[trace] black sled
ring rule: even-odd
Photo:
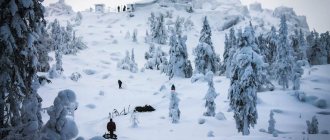
[[[117,135],[113,134],[113,137],[110,137],[112,136],[108,133],[105,133],[103,136],[103,138],[108,139],[112,139],[117,140]]]

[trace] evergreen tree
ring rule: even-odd
[[[38,71],[42,72],[46,72],[49,71],[50,67],[49,62],[48,63],[49,59],[48,53],[51,51],[52,38],[51,40],[50,36],[45,28],[46,24],[44,23],[40,23],[40,26],[37,32],[37,33],[39,37],[39,41],[35,42],[36,43],[36,47],[38,55]]]
[[[154,25],[151,26],[151,40],[156,43],[161,44],[166,44],[167,38],[167,32],[165,28],[164,21],[165,23],[164,18],[164,16],[161,12],[158,17],[157,16],[156,21],[153,21],[151,18],[150,20]]]
[[[190,78],[192,75],[192,69],[189,59],[188,61],[188,56],[186,44],[187,37],[186,36],[182,37],[181,35],[182,31],[180,28],[183,26],[178,24],[182,24],[184,22],[181,22],[179,17],[178,16],[176,24],[175,31],[172,31],[172,34],[170,38],[170,43],[171,49],[170,47],[169,53],[170,57],[168,66],[167,75],[168,75],[170,79],[174,77],[181,77]]]
[[[214,87],[213,78],[213,74],[210,70],[206,75],[205,77],[207,77],[208,84],[209,88],[204,98],[206,100],[205,105],[205,106],[207,109],[207,111],[202,115],[207,116],[215,116],[215,113],[216,105],[214,101],[217,96],[218,96],[218,92],[217,94]]]
[[[137,42],[137,29],[134,29],[132,37],[132,41],[135,42]]]
[[[257,100],[257,89],[260,83],[259,83],[257,78],[260,77],[260,72],[262,65],[263,67],[263,62],[261,56],[254,51],[252,47],[255,42],[252,31],[253,29],[249,26],[245,28],[244,34],[239,38],[239,50],[235,53],[233,61],[233,71],[231,77],[231,84],[229,91],[230,107],[234,112],[234,118],[236,121],[236,125],[238,132],[242,132],[244,136],[245,135],[249,135],[249,130],[250,126],[254,126],[257,122],[257,116],[258,118],[256,106]]]
[[[227,42],[224,43],[226,43],[225,45],[226,49],[225,47],[224,58],[224,62],[223,66],[225,71],[226,78],[227,77],[229,78],[231,74],[232,68],[232,64],[233,56],[235,53],[237,49],[236,44],[237,46],[237,41],[235,33],[235,31],[232,27],[230,30],[229,38],[227,38]]]
[[[300,88],[300,79],[303,74],[303,69],[300,67],[302,66],[304,62],[301,60],[298,61],[294,64],[293,71],[292,81],[293,85],[293,90],[299,90]]]
[[[318,134],[319,133],[318,126],[318,121],[316,117],[317,116],[313,116],[311,123],[308,119],[306,122],[307,126],[307,133],[310,134]]]
[[[169,112],[169,117],[171,118],[171,122],[174,123],[178,123],[180,118],[180,114],[179,105],[180,100],[177,96],[177,93],[173,90],[172,89],[170,97]]]
[[[285,89],[289,88],[289,80],[291,79],[293,63],[293,52],[291,47],[288,43],[288,38],[287,40],[288,34],[288,29],[285,16],[282,16],[281,19],[280,27],[279,32],[279,37],[277,51],[276,59],[275,64],[275,71],[276,79],[281,86]]]
[[[64,40],[63,37],[65,28],[61,27],[57,19],[55,19],[53,23],[50,24],[51,30],[51,36],[54,41],[55,56],[56,62],[56,70],[60,72],[60,74],[63,70],[62,65],[62,52],[64,44]]]
[[[303,63],[308,63],[307,56],[307,51],[306,53],[307,49],[307,44],[304,33],[303,34],[302,29],[300,29],[299,32],[298,37],[298,41],[300,48],[301,54],[301,58],[298,58],[298,60],[302,60],[306,62]]]
[[[167,63],[168,63],[166,58],[167,54],[161,49],[161,46],[159,46],[156,48],[155,49],[154,44],[150,44],[150,46],[149,51],[145,53],[145,59],[147,60],[147,64],[146,62],[145,67],[146,69],[159,70],[161,69],[161,65],[165,66],[163,65]],[[163,67],[164,69],[166,68],[164,67]]]
[[[200,73],[205,74],[209,71],[211,71],[214,73],[218,72],[220,69],[220,56],[216,54],[215,53],[211,39],[211,29],[208,23],[207,17],[206,16],[203,20],[203,26],[201,31],[201,35],[199,40],[199,44],[197,46],[194,50],[195,60],[195,69],[196,73]]]
[[[0,12],[0,73],[0,130],[0,139],[40,139],[39,131],[42,125],[41,112],[41,99],[37,92],[39,86],[36,73],[38,66],[37,49],[34,41],[39,41],[37,34],[39,29],[43,28],[44,16],[43,14],[44,8],[39,0],[20,1],[10,0],[0,2],[1,7]]]
[[[268,133],[272,134],[276,131],[275,128],[275,124],[276,122],[274,118],[274,114],[272,110],[270,113],[270,118],[268,122],[269,122],[268,131]]]
[[[308,58],[311,65],[318,65],[327,64],[327,52],[326,47],[323,42],[324,41],[321,41],[319,33],[315,31],[312,31],[310,35],[308,36],[308,40],[310,47],[308,51]]]
[[[128,70],[134,73],[136,73],[138,71],[138,67],[136,61],[135,63],[134,55],[134,51],[132,48],[132,59],[130,56],[129,51],[126,51],[126,56],[121,60],[117,63],[117,66],[119,69]]]

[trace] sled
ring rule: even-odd
[[[112,139],[117,140],[117,135],[113,134],[114,137],[111,137],[109,133],[105,133],[103,136],[103,138],[108,139]]]

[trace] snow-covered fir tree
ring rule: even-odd
[[[73,116],[74,112],[77,108],[78,107],[78,103],[76,101],[76,97],[75,93],[71,90],[67,89],[68,90],[63,90],[59,92],[57,97],[54,100],[54,105],[53,105],[47,109],[47,112],[50,118],[43,128],[42,130],[44,134],[41,139],[71,139],[75,138],[78,134],[78,130],[77,126],[72,117],[69,117],[69,115]]]
[[[231,77],[231,82],[229,92],[230,107],[234,113],[234,118],[236,121],[236,127],[238,131],[243,133],[243,135],[249,135],[250,133],[249,128],[254,126],[257,122],[258,115],[256,106],[257,102],[257,89],[259,84],[257,79],[260,73],[259,70],[263,66],[263,62],[261,56],[255,52],[252,47],[254,44],[255,39],[253,36],[251,25],[245,28],[244,34],[239,38],[239,50],[235,53],[233,61],[234,66]]]
[[[288,27],[286,21],[286,17],[283,15],[281,18],[280,26],[279,31],[279,36],[278,40],[277,53],[275,63],[275,67],[274,65],[275,70],[276,80],[277,80],[279,85],[280,85],[285,89],[289,88],[289,80],[291,79],[293,63],[293,52],[292,48],[288,43]]]
[[[174,123],[178,123],[180,118],[180,113],[181,113],[179,109],[179,104],[180,100],[177,96],[177,94],[173,89],[170,94],[170,98],[169,111],[169,117],[171,118],[171,122]]]
[[[134,29],[132,37],[132,41],[135,42],[137,42],[137,29]]]
[[[312,31],[310,35],[308,35],[307,40],[309,44],[310,47],[307,52],[308,52],[308,56],[309,62],[311,65],[318,65],[327,64],[327,52],[326,47],[321,41],[319,33],[315,31]]]
[[[130,120],[132,124],[131,127],[133,128],[137,128],[139,123],[137,115],[137,112],[134,110],[131,115]]]
[[[302,66],[304,63],[304,61],[303,60],[299,60],[294,64],[292,76],[293,90],[299,90],[300,88],[300,79],[303,74],[303,71]]]
[[[149,49],[149,51],[145,53],[145,58],[147,61],[145,65],[145,67],[146,69],[159,70],[161,69],[161,65],[163,64],[167,64],[168,63],[166,58],[167,54],[161,49],[161,46],[157,46],[159,47],[155,48],[154,44],[151,43]]]
[[[12,1],[1,1],[0,24],[0,86],[0,139],[40,139],[40,130],[42,125],[41,110],[41,99],[37,92],[39,85],[36,74],[38,66],[37,50],[35,42],[39,41],[38,32],[45,22],[43,13],[44,8],[39,0],[19,1],[10,0]]]
[[[134,73],[136,73],[138,71],[138,67],[136,61],[135,63],[134,54],[134,49],[132,49],[132,55],[133,57],[130,56],[129,51],[126,51],[126,55],[122,60],[118,61],[117,66],[119,69],[128,70]]]
[[[237,41],[234,28],[232,28],[230,29],[229,38],[228,35],[225,41],[225,51],[223,55],[224,59],[223,70],[225,73],[226,77],[228,77],[229,78],[231,74],[233,56],[235,53],[237,49],[236,44],[237,46]]]
[[[315,115],[314,117],[313,115],[311,123],[308,119],[306,122],[307,126],[307,133],[310,134],[318,134],[319,132],[318,125],[318,121]]]
[[[205,76],[208,82],[208,84],[209,88],[204,98],[205,100],[205,106],[207,110],[206,111],[203,115],[206,116],[215,116],[216,103],[214,101],[217,96],[218,96],[218,92],[217,94],[214,87],[213,78],[213,72],[209,71],[206,75],[207,76]]]
[[[327,32],[323,33],[320,34],[320,44],[322,47],[320,48],[324,48],[324,49],[326,52],[324,54],[327,60],[323,60],[325,61],[324,64],[330,64],[330,34],[328,30]]]
[[[83,17],[80,11],[78,12],[77,13],[74,19],[75,23],[75,26],[80,26],[82,21]]]
[[[35,42],[36,44],[37,51],[38,55],[38,71],[42,72],[46,72],[49,71],[50,67],[49,62],[48,63],[50,56],[49,58],[48,54],[52,49],[52,40],[45,27],[46,25],[46,23],[40,23],[40,27],[37,31],[37,32],[39,36],[39,41]]]
[[[272,111],[270,111],[270,118],[268,122],[269,124],[268,129],[268,133],[273,134],[274,132],[275,130],[276,132],[275,128],[275,124],[276,122],[274,118],[274,112]]]
[[[56,70],[60,72],[64,71],[63,70],[62,65],[62,51],[64,43],[63,34],[63,30],[65,30],[64,28],[60,26],[59,22],[56,18],[54,21],[55,22],[50,23],[50,26],[51,36],[54,41],[54,48],[55,52],[56,66]]]
[[[174,31],[172,31],[172,34],[170,38],[170,48],[169,53],[170,57],[168,67],[167,75],[168,75],[170,79],[174,77],[179,77],[190,78],[192,75],[192,69],[189,59],[188,61],[188,56],[186,44],[187,36],[181,36],[182,30],[182,21],[178,16]]]
[[[150,31],[151,29],[151,40],[156,43],[161,44],[166,44],[167,38],[167,32],[165,26],[164,16],[161,12],[158,17],[157,16],[155,22],[153,18],[150,18],[151,24],[154,24],[149,27],[151,27]]]
[[[203,26],[201,31],[201,35],[199,40],[199,44],[197,46],[194,50],[193,54],[195,55],[195,73],[198,73],[205,74],[209,71],[213,71],[211,72],[216,73],[220,70],[220,57],[219,55],[215,53],[211,39],[211,29],[208,23],[207,17],[204,17],[203,20]]]

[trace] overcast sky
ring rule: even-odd
[[[255,1],[262,3],[263,8],[273,9],[279,6],[286,6],[294,8],[296,14],[301,15],[305,15],[310,28],[310,30],[315,29],[320,32],[330,31],[330,9],[329,11],[330,5],[330,0],[240,0],[243,4],[247,5],[250,3],[257,2]],[[94,6],[95,3],[105,3],[109,6],[113,8],[117,7],[117,5],[120,5],[136,1],[141,1],[139,0],[65,0],[67,4],[71,5],[73,9],[73,10],[78,11],[84,10]],[[49,5],[49,3],[53,3],[59,0],[44,0],[44,5]]]

